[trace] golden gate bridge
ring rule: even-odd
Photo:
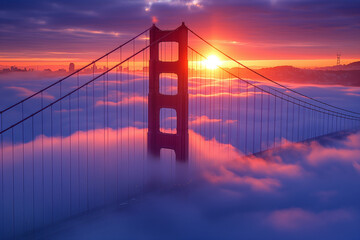
[[[147,180],[156,176],[148,171],[150,162],[159,161],[160,156],[164,154],[165,164],[157,174],[170,176],[170,186],[174,185],[178,168],[196,168],[202,156],[198,149],[203,149],[210,154],[216,154],[215,141],[244,155],[253,155],[290,143],[307,141],[329,135],[358,130],[360,125],[360,113],[327,103],[299,92],[258,73],[216,47],[183,24],[175,30],[162,31],[154,25],[90,63],[5,109],[0,112],[0,156],[1,164],[0,235],[10,239],[29,233],[73,216],[112,204],[127,201],[146,192]],[[231,70],[220,65],[209,69],[204,62],[207,58],[202,44],[234,66]],[[257,76],[256,80],[241,78],[240,69],[251,71]],[[232,156],[228,154],[220,157],[226,159]],[[209,140],[206,145],[201,139]],[[189,44],[189,38],[193,39],[193,43]]]

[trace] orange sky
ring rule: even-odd
[[[12,66],[16,66],[20,68],[31,68],[35,70],[41,70],[49,68],[53,70],[62,69],[66,69],[67,71],[70,62],[74,62],[76,67],[77,68],[83,66],[87,64],[92,61],[84,61],[76,59],[64,60],[51,59],[47,59],[43,61],[39,59],[18,59],[19,61],[15,60],[11,61],[0,61],[0,69],[6,68]],[[281,66],[289,65],[300,68],[312,68],[319,67],[332,66],[336,65],[336,58],[332,59],[308,59],[294,60],[292,59],[288,60],[284,59],[278,60],[247,60],[237,59],[242,63],[250,67],[259,68]],[[230,61],[222,61],[221,65],[225,67],[236,67],[236,65]],[[341,64],[348,64],[352,62],[358,61],[360,59],[341,59]],[[111,65],[115,64],[115,62],[108,63]]]

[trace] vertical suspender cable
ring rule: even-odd
[[[255,134],[256,118],[256,93],[257,95],[256,89],[257,88],[253,87],[253,120],[252,118],[253,124],[253,129],[252,129],[253,134],[252,141],[253,139],[252,146],[252,154],[256,153],[255,152]]]
[[[264,94],[262,90],[261,91],[261,99],[260,110],[261,108],[260,113],[260,138],[259,142],[260,142],[259,150],[261,153],[262,149],[262,137],[263,133],[262,128],[263,130],[262,126],[263,128],[263,94]]]

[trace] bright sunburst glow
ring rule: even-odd
[[[214,55],[210,55],[205,61],[204,59],[204,63],[206,67],[206,68],[210,69],[214,69],[218,68],[221,64],[221,63],[220,59],[216,56]]]

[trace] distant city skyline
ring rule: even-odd
[[[264,68],[282,66],[291,66],[299,68],[315,68],[313,69],[331,67],[337,66],[337,60],[335,55],[334,59],[320,60],[276,60],[278,61],[270,60],[244,61],[238,60],[251,67],[261,69],[259,68]],[[35,65],[27,63],[5,64],[0,62],[0,72],[12,72],[17,70],[11,70],[11,68],[15,68],[19,70],[43,71],[45,70],[58,71],[63,72],[65,69],[65,72],[71,72],[69,68],[69,64],[74,63],[74,70],[76,70],[75,66],[83,66],[89,63],[89,62],[70,62],[59,64],[49,65],[49,63],[43,64]],[[360,59],[341,59],[341,63],[339,67],[355,62],[358,62]],[[224,61],[222,66],[230,68],[235,66],[228,65]],[[99,66],[99,68],[106,67],[105,66]],[[257,63],[259,65],[253,65]]]

